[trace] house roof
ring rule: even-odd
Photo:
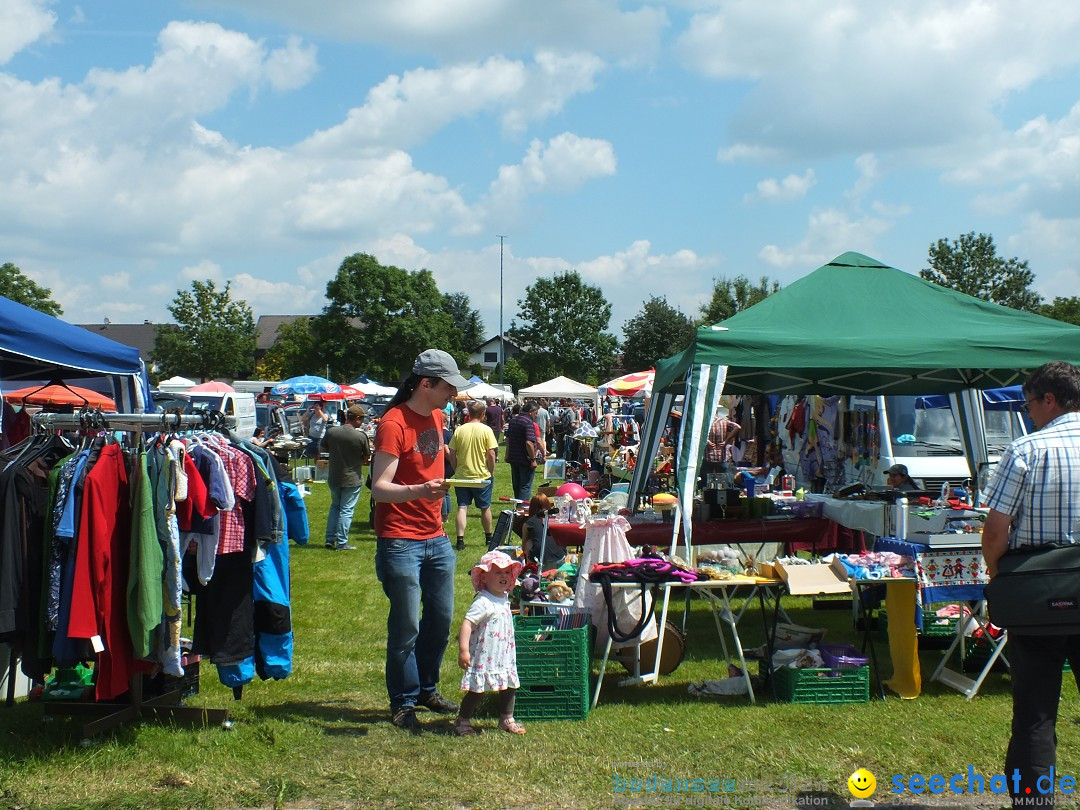
[[[166,325],[145,321],[141,323],[120,324],[116,323],[76,324],[81,328],[138,350],[140,357],[144,363],[150,364],[150,355],[154,347],[156,332],[158,328]]]
[[[261,315],[256,322],[256,353],[264,353],[273,346],[277,338],[278,328],[283,325],[293,323],[298,320],[313,317],[308,315]]]
[[[493,345],[497,345],[499,340],[499,336],[495,335],[478,346],[469,353],[477,353],[481,352],[486,348]],[[511,349],[520,353],[522,350],[520,346],[508,337],[504,336],[504,342],[507,349]]]

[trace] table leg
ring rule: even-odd
[[[871,662],[879,694],[882,700],[886,698],[873,639],[873,630],[871,624],[871,610],[868,602],[864,597],[862,590],[865,584],[874,585],[874,581],[865,582],[860,580],[855,580],[855,598],[859,605],[863,621],[863,635],[862,652],[869,650]]]

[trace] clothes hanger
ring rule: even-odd
[[[89,401],[81,394],[72,389],[65,381],[60,378],[55,378],[50,381],[40,386],[27,394],[23,398],[24,407],[30,396],[53,385],[64,388],[80,399],[84,408],[89,408]]]

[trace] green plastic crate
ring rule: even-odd
[[[590,669],[590,637],[591,625],[570,629],[554,629],[558,616],[537,616],[533,617],[516,617],[515,624],[518,675],[522,684],[564,685],[577,686],[588,689]]]
[[[523,682],[517,691],[514,713],[518,720],[541,720],[586,719],[589,710],[590,696],[587,684],[582,686],[563,684],[527,684]]]
[[[944,623],[937,623],[941,618],[934,615],[933,612],[924,610],[923,617],[923,624],[920,635],[926,637],[949,637],[955,635],[958,621],[958,617],[948,617]]]
[[[853,668],[839,669],[799,668],[782,667],[773,672],[772,676],[775,680],[777,698],[785,702],[827,704],[869,702],[869,666],[862,666]]]

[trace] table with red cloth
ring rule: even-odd
[[[818,553],[831,551],[852,552],[863,550],[861,533],[851,531],[833,521],[823,518],[773,520],[767,519],[703,521],[693,523],[692,544],[699,545],[753,543],[783,543],[787,553],[806,550]],[[627,532],[627,540],[633,545],[670,546],[673,526],[670,522],[631,523],[631,530]],[[562,546],[583,546],[585,537],[585,528],[575,524],[553,522],[548,527],[549,537]],[[678,539],[683,542],[681,527]]]

